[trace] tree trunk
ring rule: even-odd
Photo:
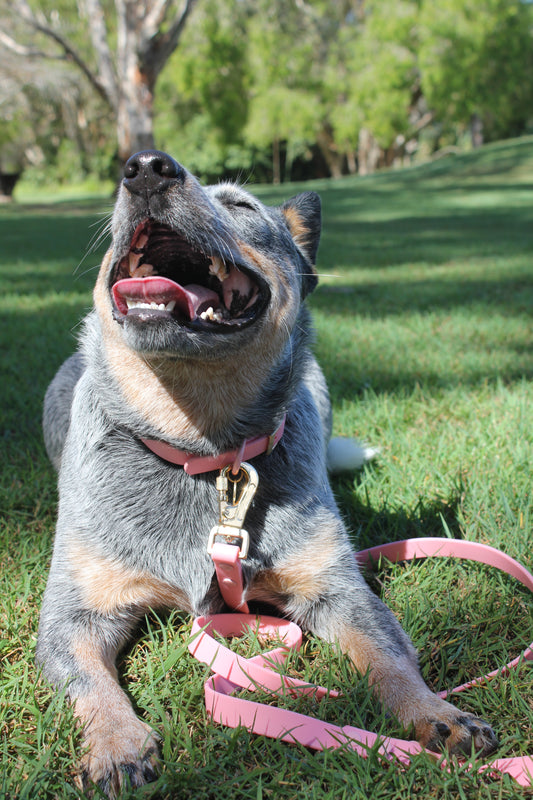
[[[153,129],[153,87],[150,86],[148,77],[140,71],[135,54],[130,52],[126,54],[127,63],[124,68],[124,81],[120,90],[117,103],[117,132],[118,154],[120,162],[124,164],[131,155],[141,150],[151,149],[155,148]]]
[[[0,203],[8,202],[12,201],[14,188],[21,175],[21,172],[13,173],[5,173],[0,171]]]
[[[358,149],[359,174],[364,175],[373,173],[379,165],[380,160],[382,156],[382,151],[373,135],[368,129],[362,128],[359,134]]]
[[[356,174],[358,167],[357,161],[356,152],[350,149],[346,155],[346,157],[348,170],[349,174]]]
[[[336,179],[342,177],[343,173],[344,155],[339,152],[335,144],[332,132],[328,125],[321,129],[317,136],[317,143],[330,172],[331,177]]]
[[[153,100],[156,81],[163,67],[178,45],[188,18],[198,0],[181,0],[181,7],[177,9],[171,0],[114,0],[117,24],[116,38],[111,35],[107,27],[105,11],[109,8],[100,0],[77,0],[79,18],[86,27],[86,33],[92,46],[94,67],[73,45],[55,23],[53,12],[50,16],[53,22],[48,22],[45,14],[39,10],[35,12],[27,0],[12,0],[16,12],[34,31],[48,37],[60,51],[59,58],[66,58],[82,72],[98,95],[107,103],[117,125],[117,145],[119,158],[123,163],[138,150],[154,148],[153,119]],[[19,54],[36,55],[34,50],[21,46],[7,35],[5,44]]]
[[[475,113],[472,116],[470,122],[470,130],[472,147],[477,148],[483,145],[484,141],[483,125],[483,121],[479,115]]]

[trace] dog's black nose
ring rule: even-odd
[[[170,184],[185,179],[185,169],[166,153],[155,150],[148,150],[133,154],[126,163],[124,170],[124,185],[131,192],[135,194],[151,194],[165,190]]]

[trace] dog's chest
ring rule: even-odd
[[[169,605],[178,604],[195,613],[220,610],[222,602],[216,581],[213,560],[207,552],[210,532],[219,521],[220,509],[216,482],[217,472],[194,476],[187,475],[182,468],[168,464],[147,451],[138,443],[122,443],[114,436],[85,457],[77,472],[71,471],[68,480],[75,483],[75,490],[63,493],[74,502],[81,529],[88,532],[86,540],[88,548],[98,552],[101,568],[108,571],[110,584],[136,582],[148,596],[169,599]],[[251,553],[245,567],[245,583],[252,585],[258,573],[268,566],[269,553],[279,550],[279,543],[269,543],[265,541],[272,526],[266,524],[269,504],[264,492],[259,492],[245,522],[251,533]],[[174,589],[184,601],[171,602]]]

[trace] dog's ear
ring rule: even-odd
[[[318,280],[315,269],[315,265],[321,230],[321,203],[319,194],[308,190],[290,199],[280,207],[293,239],[308,263],[310,268],[309,273],[303,276],[302,286],[304,295],[308,294],[316,287]]]

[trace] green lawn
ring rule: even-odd
[[[317,332],[316,350],[331,385],[336,434],[357,436],[382,450],[378,460],[359,474],[334,481],[343,513],[360,546],[409,536],[444,535],[479,540],[503,548],[531,569],[533,377],[533,139],[528,137],[426,165],[364,178],[255,190],[265,202],[278,202],[301,189],[317,188],[324,202],[324,231],[318,266],[323,278],[312,300]],[[0,410],[3,461],[0,488],[2,606],[0,610],[0,729],[2,736],[0,797],[47,799],[79,796],[70,779],[79,742],[69,710],[38,680],[33,660],[39,605],[51,551],[56,501],[55,476],[45,457],[40,430],[41,403],[47,383],[64,357],[74,349],[79,321],[91,302],[91,290],[105,241],[88,254],[85,247],[104,225],[111,206],[108,198],[32,203],[26,186],[23,204],[0,208],[0,336],[3,353]],[[162,621],[153,614],[120,667],[139,712],[164,735],[162,777],[136,796],[155,798],[402,798],[518,798],[526,795],[509,777],[493,780],[456,765],[449,774],[423,755],[406,770],[380,762],[373,753],[366,761],[347,751],[317,753],[214,726],[205,717],[202,693],[205,670],[184,651],[190,620],[178,613]],[[514,582],[484,567],[432,561],[408,566],[384,567],[370,580],[393,608],[420,649],[424,677],[439,690],[509,660],[533,639],[532,598]],[[381,711],[341,656],[308,637],[303,655],[294,658],[290,667],[298,675],[341,688],[344,698],[305,708],[331,720],[401,735],[401,728]],[[456,703],[492,721],[501,741],[500,756],[533,753],[532,667],[522,666],[517,672],[462,694]]]

